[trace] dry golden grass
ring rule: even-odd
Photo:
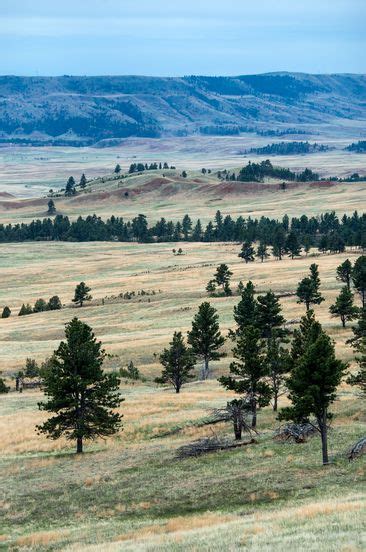
[[[41,546],[44,547],[48,547],[60,540],[64,540],[68,535],[68,531],[42,531],[23,536],[18,538],[15,543],[17,547],[21,547],[32,548]]]
[[[3,371],[9,372],[22,366],[27,356],[42,360],[55,349],[63,336],[64,324],[74,316],[78,316],[93,327],[98,338],[102,340],[108,352],[118,356],[117,363],[127,363],[131,358],[148,377],[156,374],[159,369],[154,353],[158,354],[167,343],[174,329],[188,330],[193,316],[200,302],[208,298],[204,288],[219,262],[226,262],[233,272],[233,289],[241,281],[252,279],[260,292],[270,289],[278,293],[295,291],[297,283],[307,272],[311,262],[318,262],[322,284],[322,288],[326,301],[316,309],[317,316],[334,338],[340,355],[349,357],[349,348],[344,345],[350,329],[343,330],[337,320],[331,319],[328,310],[341,287],[335,278],[335,267],[346,258],[355,259],[358,253],[349,252],[339,255],[329,255],[279,261],[271,259],[264,263],[257,262],[246,265],[237,257],[239,246],[234,244],[182,244],[185,255],[175,258],[171,251],[175,244],[142,245],[107,243],[37,243],[0,245],[0,253],[6,260],[2,273],[3,286],[0,292],[0,305],[8,305],[12,311],[12,317],[0,321],[0,340],[2,344]],[[34,304],[36,298],[58,294],[64,304],[69,305],[76,283],[84,279],[91,287],[95,303],[80,309],[70,308],[23,317],[16,316],[22,302]],[[233,324],[232,311],[238,297],[209,299],[219,311],[223,331],[227,331]],[[102,298],[128,291],[141,289],[157,291],[155,296],[101,303]],[[297,304],[295,296],[281,299],[286,319],[297,320],[304,311],[303,306]]]

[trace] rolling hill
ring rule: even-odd
[[[196,134],[231,135],[245,131],[281,135],[303,133],[315,127],[319,133],[324,126],[338,127],[355,125],[359,130],[365,128],[366,116],[366,76],[349,74],[329,75],[314,75],[291,73],[270,73],[270,74],[222,77],[189,76],[181,78],[165,78],[134,76],[110,76],[88,77],[67,76],[55,77],[30,77],[0,76],[0,143],[68,145],[114,145],[121,139],[132,136],[144,137],[181,136]]]

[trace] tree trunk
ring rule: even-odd
[[[234,428],[235,440],[241,440],[242,434],[242,427],[239,421],[234,421]]]
[[[322,451],[322,455],[323,465],[328,465],[329,463],[328,451],[327,432],[326,415],[325,415],[318,421],[321,435]]]
[[[345,317],[346,316],[342,315],[341,318],[343,328],[345,328],[346,324]]]
[[[209,373],[209,360],[210,359],[206,358],[204,360],[204,379],[208,379]]]
[[[273,411],[275,411],[275,413],[278,409],[278,394],[276,390],[274,393],[274,395],[273,400],[274,398],[273,405]]]
[[[252,418],[252,425],[251,423],[252,428],[256,428],[257,416],[257,409],[256,400],[254,399],[253,398],[251,402]]]
[[[76,449],[77,454],[83,453],[83,438],[81,437],[77,437],[77,451]]]

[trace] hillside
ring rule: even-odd
[[[179,78],[162,78],[135,76],[63,77],[26,77],[6,76],[0,77],[0,142],[39,145],[88,145],[92,144],[113,145],[119,139],[131,136],[145,137],[180,136],[196,134],[231,135],[244,131],[281,135],[304,133],[316,127],[318,133],[326,126],[338,127],[338,133],[343,126],[363,128],[366,117],[366,76],[349,74],[331,75],[315,75],[282,73],[230,77],[213,77],[195,76]]]

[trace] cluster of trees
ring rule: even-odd
[[[248,164],[239,171],[238,176],[232,175],[232,180],[236,180],[244,182],[262,182],[265,177],[279,178],[284,180],[306,182],[319,180],[319,175],[311,170],[307,168],[300,173],[295,173],[287,168],[273,166],[271,162],[268,159],[259,163],[253,163],[249,161]]]
[[[287,155],[304,154],[320,152],[324,152],[330,150],[329,146],[315,143],[312,144],[307,141],[292,141],[288,142],[281,142],[269,144],[263,147],[251,148],[247,153],[261,155]]]
[[[40,312],[47,311],[58,310],[62,308],[61,302],[58,296],[56,295],[51,297],[48,301],[44,300],[43,298],[37,299],[33,307],[31,305],[23,303],[19,311],[18,316],[22,316]],[[9,308],[9,317],[11,312]],[[5,318],[3,310],[3,318]],[[4,310],[7,308],[9,307],[5,307]]]
[[[264,245],[273,247],[275,256],[281,259],[283,254],[288,250],[296,251],[303,248],[306,252],[312,247],[316,247],[323,252],[343,252],[346,245],[366,248],[366,214],[359,215],[356,211],[352,216],[343,215],[341,219],[333,212],[327,212],[317,217],[308,217],[304,215],[290,219],[286,214],[281,220],[264,217],[258,219],[239,217],[235,220],[229,215],[224,216],[218,210],[214,218],[204,227],[199,219],[194,222],[188,214],[175,223],[162,218],[152,226],[149,226],[147,217],[141,214],[126,223],[123,218],[113,216],[105,221],[95,215],[83,217],[71,222],[67,216],[57,215],[53,218],[38,219],[28,224],[0,224],[0,243],[10,242],[59,240],[64,241],[111,241],[167,242],[171,241],[214,242],[218,241],[231,242],[241,241],[251,244],[256,241]]]
[[[232,353],[235,360],[230,365],[229,374],[218,379],[222,385],[240,395],[240,399],[235,401],[234,433],[240,439],[245,417],[250,414],[252,428],[256,427],[258,409],[268,405],[272,400],[273,410],[278,410],[278,398],[287,391],[292,406],[281,409],[278,418],[299,423],[310,423],[310,418],[314,416],[322,443],[323,464],[328,464],[327,430],[331,416],[329,409],[336,396],[336,390],[347,371],[347,365],[335,357],[334,344],[316,319],[310,306],[319,304],[324,300],[320,292],[320,280],[317,265],[312,264],[308,276],[299,283],[297,293],[299,302],[306,304],[306,313],[301,320],[300,327],[294,331],[291,340],[279,301],[272,291],[255,297],[255,286],[249,281],[245,286],[240,283],[241,299],[234,309],[235,328],[229,331],[229,336],[234,342]],[[169,347],[163,351],[160,359],[164,368],[161,377],[155,380],[160,383],[170,382],[178,394],[182,385],[192,379],[195,362],[199,357],[203,362],[201,374],[202,379],[209,376],[209,360],[218,360],[223,354],[220,350],[225,341],[220,331],[217,311],[206,301],[199,308],[193,320],[186,344],[180,331],[175,333]],[[358,318],[358,324],[353,329],[354,337],[348,341],[360,355],[356,359],[360,367],[358,372],[347,379],[350,384],[359,386],[366,393],[366,308],[364,302],[366,286],[366,257],[359,257],[353,267],[348,259],[337,268],[337,278],[346,284],[330,311],[344,321]],[[231,273],[226,265],[219,265],[216,274],[225,294],[229,285]],[[362,308],[353,307],[353,295],[350,290],[352,281],[362,299]],[[352,295],[351,299],[345,300],[346,291]]]
[[[140,163],[132,163],[129,168],[128,173],[131,174],[138,172],[148,171],[155,170],[168,170],[169,168],[173,170],[176,167],[172,166],[169,167],[169,166],[167,162],[161,163],[156,163],[156,162],[148,164],[146,163],[138,162]]]
[[[40,312],[58,310],[62,308],[62,304],[58,295],[52,296],[47,302],[42,298],[36,300],[34,307],[28,304],[23,303],[19,311],[18,316],[22,316]],[[85,302],[90,300],[93,298],[90,294],[91,289],[83,281],[76,285],[73,299],[72,300],[77,306],[82,307]],[[1,318],[9,318],[11,314],[11,309],[7,306],[5,306],[2,312]]]
[[[64,195],[67,197],[72,197],[70,196],[76,195],[77,191],[76,188],[78,185],[81,190],[85,189],[87,182],[87,180],[85,175],[84,172],[80,178],[79,184],[76,184],[76,182],[73,176],[70,176],[67,181],[65,189],[60,191],[64,191]]]
[[[241,299],[234,309],[235,328],[229,332],[229,337],[234,343],[232,351],[234,359],[229,368],[229,374],[219,378],[220,383],[240,396],[239,400],[235,399],[235,408],[230,410],[236,413],[233,419],[235,437],[240,439],[246,416],[250,416],[252,429],[256,428],[259,409],[272,403],[273,410],[277,411],[279,397],[287,391],[292,406],[281,409],[278,418],[309,424],[311,416],[316,419],[316,426],[321,436],[322,443],[323,463],[328,464],[327,433],[330,417],[329,408],[336,396],[336,390],[347,370],[347,365],[336,358],[333,343],[314,316],[314,311],[308,310],[301,320],[299,329],[295,330],[290,343],[290,333],[286,326],[279,300],[272,291],[256,297],[254,284],[249,281],[242,289]],[[193,380],[195,362],[199,359],[203,362],[201,379],[209,377],[209,362],[224,356],[221,350],[226,338],[220,333],[218,313],[207,301],[200,305],[192,323],[192,329],[188,332],[187,344],[181,332],[175,332],[169,345],[159,357],[163,368],[161,376],[155,380],[159,383],[170,383],[178,394],[183,384]],[[355,376],[358,386],[364,379],[366,360],[364,355],[363,373]],[[320,285],[319,275],[316,284]]]
[[[362,140],[355,143],[353,143],[346,147],[345,149],[352,152],[361,153],[365,153],[366,151],[366,141],[364,140]]]

